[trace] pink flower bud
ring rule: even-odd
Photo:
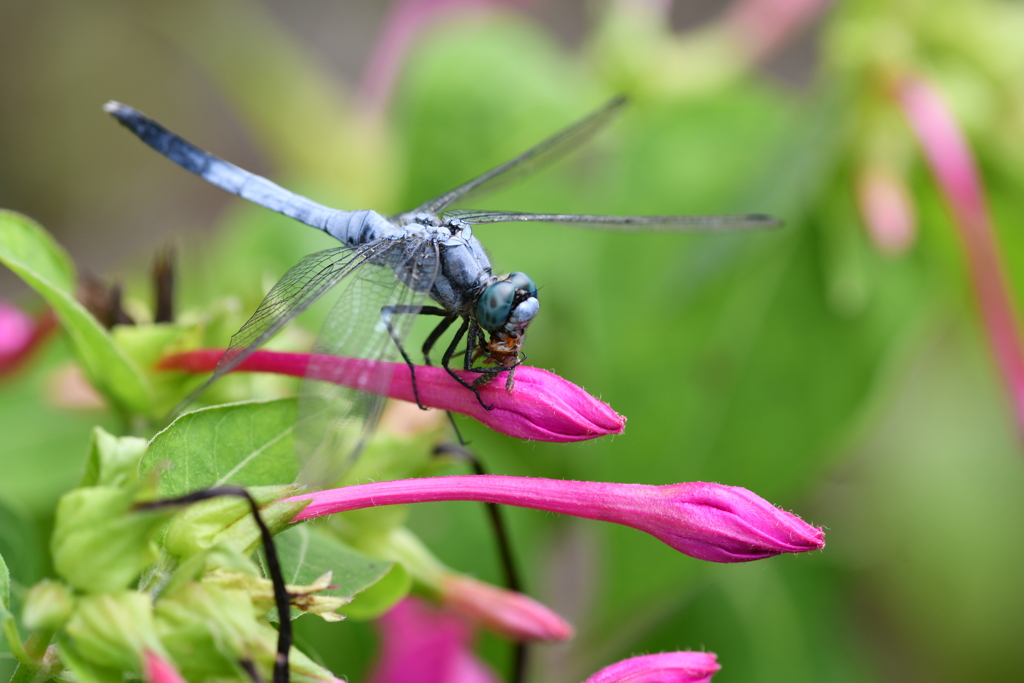
[[[823,530],[807,524],[794,515],[777,508],[746,489],[700,482],[661,486],[570,481],[494,475],[463,475],[371,483],[301,495],[287,500],[312,500],[292,521],[299,521],[344,511],[375,506],[453,500],[479,501],[519,506],[617,523],[647,532],[679,551],[696,558],[716,562],[744,562],[787,552],[803,552],[824,548]]]
[[[448,573],[441,576],[440,581],[442,603],[456,612],[514,641],[558,641],[573,637],[573,628],[558,615],[542,604],[520,593],[488,584],[464,575]]]
[[[679,651],[633,657],[604,668],[587,679],[584,683],[707,683],[721,667],[717,662],[715,653]]]
[[[550,372],[529,366],[521,366],[516,371],[512,392],[505,390],[504,374],[479,389],[483,401],[494,408],[488,411],[481,406],[473,393],[457,383],[442,367],[416,366],[416,381],[420,399],[424,405],[471,416],[497,432],[519,438],[550,442],[575,442],[623,432],[625,420],[606,404],[588,394],[585,390]],[[235,371],[269,372],[304,377],[312,359],[313,378],[356,378],[349,386],[357,384],[358,377],[376,376],[374,369],[378,362],[361,359],[284,352],[256,351],[239,364]],[[208,349],[168,356],[162,360],[159,367],[197,373],[213,370],[224,350]],[[414,402],[410,369],[405,363],[392,363],[390,385],[384,393],[391,398]],[[478,375],[463,372],[471,382]],[[349,371],[354,367],[360,368],[360,372]]]
[[[857,197],[860,212],[872,241],[883,254],[898,255],[906,252],[913,243],[916,230],[916,219],[914,207],[909,192],[903,179],[884,167],[875,166],[864,169],[858,177]]]
[[[172,664],[151,650],[147,649],[144,652],[144,679],[150,683],[187,683]]]
[[[369,683],[498,683],[498,679],[473,653],[471,647],[472,629],[453,613],[432,607],[415,598],[405,598],[377,621],[381,636],[380,656],[368,678]]]

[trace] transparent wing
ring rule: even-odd
[[[414,214],[422,212],[435,214],[459,199],[495,189],[499,186],[533,172],[539,168],[559,158],[583,144],[608,123],[627,101],[625,97],[617,97],[592,114],[544,141],[511,160],[421,205],[409,213]]]
[[[262,177],[251,173],[200,149],[133,108],[112,100],[104,106],[105,110],[136,135],[146,144],[167,158],[210,183],[233,194],[317,228],[324,230],[331,215],[338,212],[285,189]]]
[[[589,228],[631,231],[645,230],[662,231],[716,231],[720,230],[773,228],[783,226],[780,219],[765,214],[709,215],[613,216],[595,215],[540,213],[500,212],[476,210],[449,210],[440,215],[441,219],[458,219],[470,224],[480,224],[514,222],[548,222],[584,226]]]
[[[278,332],[289,322],[347,277],[376,258],[390,247],[384,240],[370,243],[354,250],[347,247],[339,247],[315,253],[306,257],[298,264],[289,270],[267,295],[256,311],[237,333],[232,336],[229,346],[207,383],[193,395],[198,394],[210,384],[232,370],[255,350]]]
[[[300,420],[296,431],[302,482],[321,488],[335,485],[355,460],[376,424],[392,374],[390,364],[401,358],[396,341],[403,343],[434,283],[439,269],[439,251],[436,243],[416,238],[392,241],[343,284],[338,301],[324,325],[314,350],[314,354],[300,392]],[[382,317],[384,307],[403,311],[390,317],[390,333]],[[357,364],[346,359],[364,359]]]

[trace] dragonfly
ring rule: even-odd
[[[316,301],[339,286],[343,289],[319,336],[313,358],[334,355],[389,362],[401,357],[411,370],[415,402],[423,409],[416,387],[414,362],[403,345],[418,315],[441,318],[420,348],[426,365],[431,365],[430,354],[451,325],[459,324],[441,356],[441,364],[456,383],[475,394],[482,408],[490,410],[478,389],[506,371],[506,389],[512,390],[515,370],[525,359],[522,349],[527,328],[539,311],[538,289],[532,278],[520,271],[495,275],[488,256],[474,233],[474,226],[521,222],[558,223],[595,229],[632,230],[706,231],[776,227],[781,221],[765,214],[715,215],[652,215],[628,216],[492,211],[452,207],[533,172],[588,141],[622,109],[627,99],[618,96],[596,111],[508,161],[410,210],[390,217],[373,210],[336,210],[297,194],[196,147],[132,107],[111,100],[103,108],[155,151],[215,186],[336,237],[341,246],[309,255],[285,274],[231,341],[207,385],[227,373]],[[374,427],[384,399],[375,390],[387,385],[386,363],[376,363],[375,376],[316,383],[322,396],[344,406],[336,411],[361,432],[356,444],[347,448],[356,452]],[[331,368],[311,368],[308,374],[330,380]],[[461,369],[451,362],[461,354]],[[345,389],[340,385],[359,386],[365,390]],[[332,372],[366,372],[357,368]]]

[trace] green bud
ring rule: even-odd
[[[23,622],[27,628],[34,630],[39,629],[56,630],[62,627],[69,617],[75,604],[74,598],[71,591],[65,584],[46,579],[30,588],[25,598],[23,609]]]
[[[253,601],[250,591],[253,587],[250,577],[239,575],[231,577],[221,575],[183,585],[171,595],[167,595],[158,602],[156,610],[156,625],[162,641],[186,679],[195,680],[216,676],[239,676],[238,660],[246,658],[254,662],[265,680],[270,680],[276,653],[278,632],[261,617],[268,611],[261,600]],[[322,683],[336,680],[332,673],[318,665],[293,647],[289,655],[293,683]]]
[[[163,541],[165,549],[172,554],[184,559],[209,549],[218,544],[227,545],[246,556],[252,553],[261,542],[259,529],[252,517],[248,500],[235,496],[222,496],[193,504],[179,512],[170,523]],[[260,508],[261,517],[272,533],[282,530],[307,505],[308,501],[276,502],[278,499],[294,495],[300,490],[295,484],[280,486],[253,487],[248,490]]]
[[[164,511],[131,511],[133,496],[130,492],[107,486],[74,489],[61,498],[57,507],[55,526],[51,541],[51,549],[54,566],[58,575],[74,588],[84,592],[114,592],[124,588],[139,575],[140,571],[157,558],[153,538],[158,528],[171,513]]]
[[[126,489],[138,483],[139,465],[147,447],[146,440],[135,437],[115,437],[99,427],[94,427],[92,434],[92,440],[87,458],[85,472],[78,487],[106,486]]]
[[[182,674],[187,680],[196,680],[212,676],[233,676],[238,673],[237,659],[251,656],[252,645],[260,640],[261,632],[257,613],[249,596],[242,590],[227,590],[217,586],[191,581],[180,586],[170,595],[165,594],[157,603],[155,614],[156,626],[162,642],[179,666]]]
[[[148,595],[134,591],[124,591],[117,593],[90,595],[79,598],[71,617],[67,622],[65,630],[72,639],[78,653],[95,665],[141,673],[143,651],[147,649],[166,657],[166,653],[158,637],[153,617],[153,606]]]

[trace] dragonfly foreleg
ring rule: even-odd
[[[399,314],[414,315],[419,314],[448,316],[447,312],[443,309],[431,306],[423,307],[403,305],[382,306],[381,313],[381,318],[390,336],[396,345],[402,357],[410,369],[413,392],[415,400],[419,408],[423,410],[428,409],[420,402],[415,374],[415,366],[407,353],[401,340],[395,332],[391,323],[392,316]]]
[[[428,336],[424,343],[422,348],[425,364],[429,366],[431,365],[429,354],[436,342],[457,318],[454,316],[443,318],[432,332]]]
[[[457,347],[462,340],[466,335],[469,323],[464,319],[442,357],[442,367],[460,384],[474,393],[481,406],[486,410],[492,410],[494,406],[489,406],[483,402],[481,395],[474,382],[473,384],[467,382],[450,367],[451,358],[455,355]],[[470,359],[471,354],[466,353],[466,358]],[[471,360],[465,364],[471,366]]]

